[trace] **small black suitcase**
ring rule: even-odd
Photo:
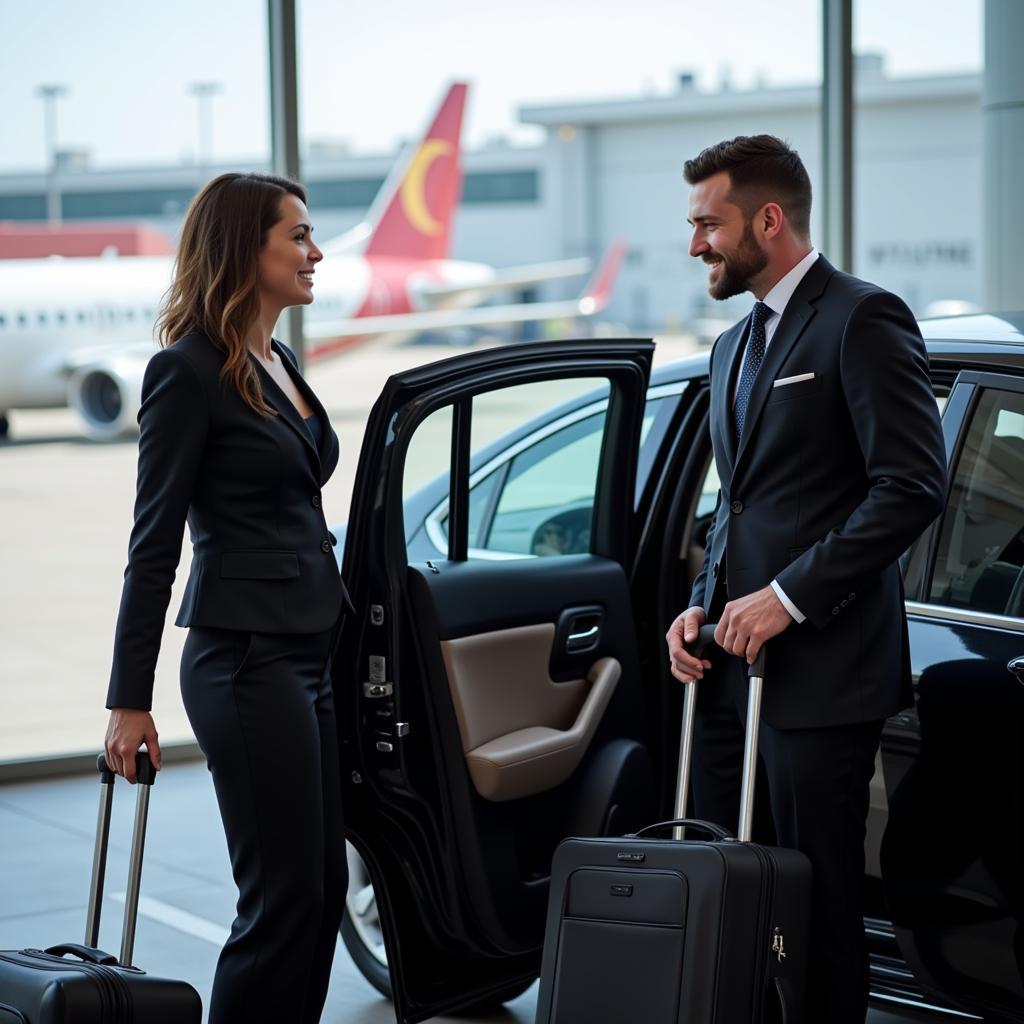
[[[203,1011],[197,990],[185,982],[154,977],[131,965],[134,943],[149,797],[156,773],[146,751],[138,754],[138,792],[120,958],[96,948],[107,853],[114,776],[101,754],[97,763],[101,776],[101,795],[85,944],[64,944],[43,950],[0,951],[0,1024],[199,1024]]]
[[[685,819],[697,684],[686,685],[675,818],[622,838],[570,838],[558,845],[553,864],[536,1024],[803,1024],[811,877],[810,861],[797,850],[765,847],[750,841],[764,651],[751,668],[738,840],[717,825]],[[714,626],[703,627],[696,649],[701,654],[713,641]]]

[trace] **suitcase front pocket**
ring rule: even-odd
[[[679,1008],[684,945],[684,924],[688,896],[686,879],[676,873],[641,870],[625,872],[583,868],[573,873],[568,881],[563,919],[559,930],[552,1024],[637,1024],[676,1024]]]

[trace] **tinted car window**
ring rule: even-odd
[[[468,558],[515,558],[589,550],[589,532],[610,387],[603,378],[564,378],[509,386],[475,395],[472,400],[471,447],[476,468],[469,484]],[[414,474],[420,481],[428,467],[434,479],[418,491],[405,494],[406,538],[411,554],[432,557],[423,547],[424,542],[443,555],[448,546],[448,474],[450,470],[450,437],[439,445],[430,427],[437,412],[417,428],[407,461],[406,475]],[[419,433],[427,434],[427,441],[414,451]],[[438,455],[446,468],[439,474]]]
[[[545,434],[471,485],[469,516],[470,557],[487,552],[497,556],[548,556],[589,551],[589,531],[606,411],[604,407],[590,415],[567,423],[550,433]],[[641,434],[641,462],[644,448],[657,443],[665,431],[651,431],[659,417],[669,416],[678,400],[678,394],[654,396],[646,402]],[[447,539],[448,516],[442,513],[436,521],[441,534]]]
[[[407,509],[420,488],[436,477],[446,478],[450,472],[451,458],[451,437],[453,418],[452,406],[448,405],[434,411],[418,426],[410,441],[403,474],[403,507]],[[406,543],[410,543],[422,526],[422,519],[414,514],[406,516],[405,525]]]
[[[590,530],[605,415],[601,412],[571,425],[522,452],[512,460],[484,547],[505,552],[543,556],[584,553],[590,550]]]
[[[1024,395],[990,389],[983,392],[976,408],[954,473],[949,503],[942,524],[939,545],[928,597],[931,603],[1014,617],[1024,617]]]

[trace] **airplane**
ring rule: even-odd
[[[468,85],[451,85],[425,136],[395,166],[360,225],[320,246],[326,258],[317,266],[316,301],[305,311],[304,328],[306,362],[333,356],[365,339],[396,339],[427,331],[592,316],[607,305],[626,246],[614,242],[579,297],[568,300],[480,306],[494,293],[555,279],[583,275],[591,268],[588,259],[573,259],[498,270],[485,264],[449,259],[452,222],[461,192],[460,132]],[[152,332],[160,301],[171,280],[172,257],[115,256],[0,260],[0,439],[8,434],[10,409],[72,407],[79,415],[86,435],[101,441],[135,430],[144,368],[155,350]]]

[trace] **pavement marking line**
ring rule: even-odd
[[[180,931],[222,947],[231,933],[229,929],[152,897],[141,896],[139,900],[139,914]],[[127,898],[125,893],[112,894],[112,898],[123,904]]]

